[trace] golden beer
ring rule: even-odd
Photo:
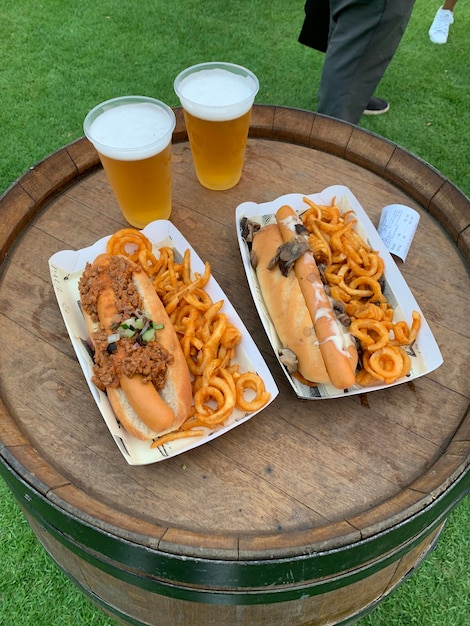
[[[200,183],[207,188],[215,190],[229,189],[237,184],[242,174],[252,106],[259,84],[255,75],[245,68],[229,63],[212,62],[200,64],[187,69],[180,73],[175,80],[175,90],[180,99],[183,109],[196,174]]]
[[[234,186],[239,182],[243,167],[251,110],[236,119],[224,121],[210,121],[198,118],[184,110],[184,115],[190,143],[194,165],[198,179],[202,185],[209,189],[218,190],[228,189]]]
[[[130,96],[111,100],[97,106],[88,114],[84,124],[85,133],[95,146],[111,187],[125,219],[134,227],[142,228],[152,221],[158,219],[168,219],[171,212],[172,188],[171,165],[171,137],[175,124],[175,117],[172,110],[160,101],[140,96]]]
[[[171,212],[172,193],[171,174],[171,143],[166,148],[154,156],[142,160],[128,161],[110,158],[99,152],[100,159],[114,194],[125,219],[134,227],[142,228],[152,221],[158,219],[168,219]]]

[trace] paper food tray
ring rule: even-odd
[[[212,430],[205,428],[205,434],[201,437],[190,437],[169,442],[158,448],[150,449],[150,441],[141,441],[128,434],[117,420],[105,393],[101,392],[91,381],[93,361],[84,343],[87,338],[86,325],[79,306],[78,281],[87,262],[91,262],[106,249],[106,243],[109,237],[105,237],[96,242],[93,246],[77,251],[65,250],[55,254],[48,260],[52,282],[59,306],[69,335],[90,390],[114,440],[129,465],[142,465],[156,462],[173,457],[203,444],[227,432],[251,418],[259,412],[246,413],[236,409],[224,425]],[[242,339],[237,348],[235,360],[240,366],[240,372],[250,371],[258,373],[264,381],[266,389],[270,394],[270,404],[278,394],[278,389],[267,366],[239,316],[212,275],[205,289],[214,302],[225,300],[222,310],[226,315],[231,323],[241,331]],[[181,233],[169,221],[159,220],[148,225],[143,232],[153,244],[154,254],[161,246],[170,246],[182,257],[185,250],[189,249],[191,253],[191,271],[204,274],[204,264]]]
[[[240,226],[242,218],[246,217],[263,225],[275,222],[275,213],[282,205],[289,205],[299,213],[305,212],[309,207],[303,200],[304,196],[321,205],[329,205],[334,198],[341,211],[351,209],[355,212],[358,222],[355,229],[371,247],[379,252],[385,264],[384,275],[385,281],[384,294],[395,310],[394,321],[404,320],[411,324],[412,310],[420,311],[421,317],[421,326],[416,340],[411,347],[404,347],[411,358],[412,367],[409,375],[401,378],[391,384],[378,384],[368,387],[355,386],[345,391],[339,390],[330,385],[320,385],[312,387],[303,384],[289,374],[280,361],[280,365],[298,397],[311,400],[336,398],[378,390],[407,382],[429,373],[441,365],[443,361],[438,345],[420,308],[391,256],[366,213],[350,190],[346,186],[336,185],[324,189],[321,193],[310,195],[295,193],[282,196],[272,201],[259,204],[247,201],[239,205],[236,210],[236,229],[242,260],[251,292],[262,323],[275,353],[279,361],[279,351],[282,347],[264,303],[255,271],[251,266],[249,248],[243,239]]]

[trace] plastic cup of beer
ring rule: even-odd
[[[143,228],[153,220],[169,218],[171,212],[172,194],[171,157],[171,140],[176,121],[172,109],[159,100],[144,96],[123,96],[106,101],[93,108],[86,117],[84,123],[84,132],[97,151],[109,182],[124,217],[128,223],[137,228]]]
[[[204,187],[214,190],[223,190],[231,188],[239,182],[243,168],[252,106],[259,87],[258,79],[250,70],[238,65],[222,62],[208,62],[195,65],[184,70],[175,78],[174,87],[182,106],[196,174],[199,181]]]

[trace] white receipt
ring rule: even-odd
[[[407,255],[416,231],[420,217],[418,212],[411,208],[404,205],[396,204],[392,204],[383,208],[378,227],[378,232],[389,252],[395,255],[403,261],[405,261]]]

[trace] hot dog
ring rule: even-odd
[[[188,416],[192,401],[190,373],[177,336],[162,303],[158,297],[147,274],[139,266],[123,256],[101,254],[92,263],[87,265],[79,281],[80,303],[94,351],[94,374],[92,379],[99,389],[107,392],[108,398],[118,420],[129,433],[142,440],[150,440],[177,429]]]
[[[294,269],[317,335],[320,349],[331,382],[336,388],[343,389],[353,386],[355,382],[355,371],[357,363],[357,351],[349,336],[349,333],[342,332],[330,301],[325,291],[320,274],[311,250],[306,250],[295,262]],[[285,243],[295,239],[304,228],[300,219],[291,207],[284,205],[276,212],[276,218],[282,238]]]
[[[268,266],[283,242],[279,227],[275,224],[270,224],[258,231],[254,237],[252,249],[256,262],[256,273],[264,301],[283,347],[281,360],[293,373],[297,370],[307,381],[318,383],[326,383],[330,380],[321,355],[316,334],[297,279],[293,271],[284,277],[277,263],[271,270]],[[297,360],[293,367],[289,363],[290,354],[285,351],[291,351]]]
[[[262,228],[254,235],[252,248],[256,261],[256,271],[263,297],[281,342],[297,355],[299,373],[309,381],[317,383],[329,383],[339,389],[345,389],[354,385],[358,357],[355,343],[347,330],[339,321],[324,288],[320,274],[306,239],[302,235],[303,224],[293,209],[286,206],[280,208],[276,215],[277,223]],[[290,243],[300,249],[291,264],[291,271],[281,271],[275,261],[276,255],[271,253],[277,248],[279,255],[279,245]],[[304,341],[303,337],[308,337],[308,341]]]

